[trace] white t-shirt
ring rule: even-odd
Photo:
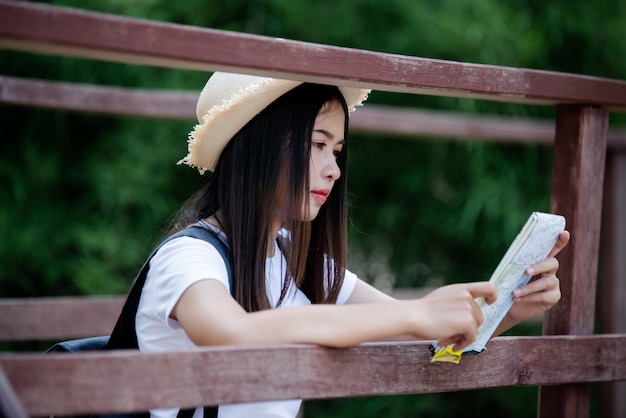
[[[227,269],[222,257],[213,245],[203,240],[190,237],[181,237],[172,240],[162,246],[152,258],[140,301],[136,318],[136,328],[139,347],[142,352],[159,352],[192,349],[197,347],[187,336],[177,321],[170,318],[171,312],[184,291],[198,281],[209,279],[219,281],[230,291]],[[301,404],[301,400],[290,400],[227,405],[220,405],[218,418],[251,417],[279,417],[292,418],[296,416]],[[280,248],[276,244],[274,256],[266,260],[266,290],[271,306],[275,308],[281,293],[286,266],[286,262]],[[292,282],[279,308],[310,305],[309,299]],[[344,281],[338,297],[338,304],[344,304],[355,287],[357,276],[346,270]],[[153,418],[175,418],[179,409],[160,409],[150,411]],[[194,418],[202,418],[202,408],[197,408]]]

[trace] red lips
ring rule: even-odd
[[[330,192],[330,189],[324,189],[320,190],[315,190],[311,191],[311,195],[319,202],[322,204],[326,202],[327,199]]]

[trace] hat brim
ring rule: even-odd
[[[232,137],[257,115],[277,99],[303,82],[250,76],[242,76],[254,81],[217,105],[210,106],[204,114],[198,114],[199,122],[189,134],[188,147],[188,155],[179,162],[197,168],[202,175],[206,171],[213,171],[223,150]],[[366,99],[371,90],[347,87],[338,87],[345,99],[349,112],[354,111],[355,107],[361,105]],[[201,113],[203,96],[202,93],[198,103],[198,112]],[[211,77],[220,76],[221,74],[216,73]],[[205,88],[209,87],[209,82]]]

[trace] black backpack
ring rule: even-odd
[[[123,349],[138,349],[138,345],[135,324],[135,320],[143,287],[148,273],[150,260],[161,246],[173,239],[185,236],[201,239],[214,245],[224,260],[226,265],[230,284],[232,288],[232,267],[230,261],[229,249],[216,233],[208,229],[194,225],[178,232],[165,239],[152,253],[143,266],[132,285],[120,315],[110,336],[102,336],[65,341],[56,344],[47,350],[46,353]],[[140,418],[149,417],[149,411],[139,413],[115,414],[88,416],[83,417],[104,418]],[[204,406],[204,418],[217,418],[218,406]],[[181,409],[176,418],[192,418],[196,408]]]

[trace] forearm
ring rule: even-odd
[[[233,345],[278,344],[296,343],[315,344],[334,347],[345,347],[368,341],[382,340],[408,333],[412,327],[410,318],[406,318],[406,310],[398,308],[399,301],[378,303],[343,305],[317,305],[269,310],[244,314],[231,324],[231,330],[228,344]]]
[[[474,301],[481,296],[491,300],[496,298],[495,288],[486,282],[446,286],[436,290],[420,300],[384,300],[379,302],[338,305],[315,305],[287,308],[281,308],[248,313],[231,298],[222,284],[212,280],[205,280],[195,284],[183,294],[172,313],[172,319],[178,320],[190,339],[197,345],[251,345],[299,343],[316,344],[334,347],[344,347],[370,341],[379,341],[407,335],[415,339],[429,339],[438,340],[443,344],[454,342],[462,348],[475,339],[480,310]]]

